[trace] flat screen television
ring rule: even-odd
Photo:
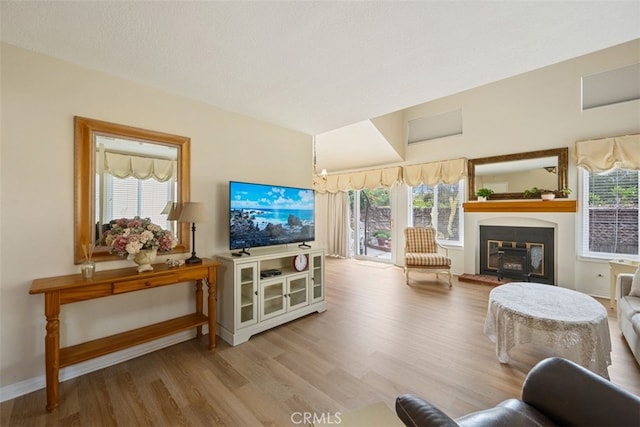
[[[229,185],[230,225],[230,250],[241,249],[245,250],[249,248],[296,243],[306,243],[314,240],[315,229],[314,224],[314,190],[310,189],[251,183],[231,181]]]

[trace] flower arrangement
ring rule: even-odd
[[[108,246],[111,253],[121,256],[127,256],[131,259],[142,250],[147,249],[155,249],[160,252],[167,252],[172,250],[177,244],[177,240],[169,230],[164,230],[159,226],[151,222],[150,218],[142,218],[137,216],[132,219],[123,218],[110,221],[110,227],[103,235],[101,239],[101,244]]]

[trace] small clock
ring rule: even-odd
[[[294,267],[296,271],[303,271],[306,269],[308,262],[308,258],[306,254],[298,254],[300,255],[296,255],[293,259],[293,267]]]

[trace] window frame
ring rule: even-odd
[[[609,261],[613,259],[620,260],[627,260],[636,261],[640,260],[640,240],[638,244],[637,254],[627,254],[608,252],[598,252],[589,250],[589,244],[590,226],[589,221],[590,217],[589,213],[590,207],[589,203],[590,197],[590,192],[589,179],[591,172],[581,167],[579,168],[580,192],[579,196],[581,201],[581,207],[580,212],[581,216],[579,238],[579,242],[578,255],[581,259]],[[640,202],[638,205],[638,226],[640,229]],[[638,185],[640,189],[640,171],[635,171],[638,176]]]
[[[463,199],[465,192],[465,179],[460,179],[457,184],[458,190],[458,204],[456,208],[458,212],[458,224],[459,236],[458,240],[443,240],[438,237],[438,199],[439,195],[438,187],[441,185],[453,185],[451,184],[440,184],[434,185],[420,184],[434,189],[434,205],[432,209],[435,208],[435,218],[436,240],[441,246],[456,247],[464,247],[464,222]],[[407,186],[409,190],[407,196],[408,211],[407,213],[408,219],[407,224],[410,226],[414,226],[413,204],[413,194],[414,186]]]

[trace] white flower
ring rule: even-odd
[[[140,240],[143,244],[148,242],[149,241],[154,239],[154,235],[152,231],[146,230],[140,234]]]
[[[136,254],[139,252],[143,245],[143,243],[139,241],[131,241],[133,242],[129,242],[126,246],[126,251],[130,254]]]

